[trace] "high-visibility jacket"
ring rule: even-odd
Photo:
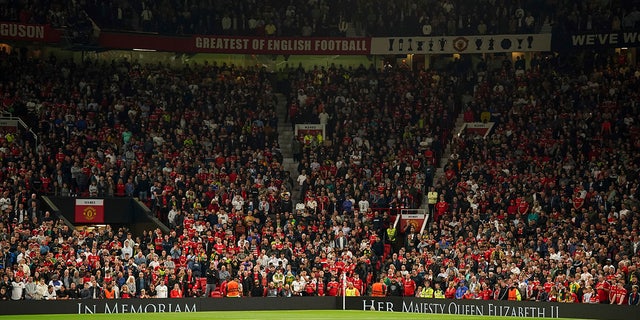
[[[115,290],[113,288],[110,290],[106,289],[102,292],[104,292],[105,299],[115,299]]]
[[[380,282],[377,282],[372,285],[372,296],[377,297],[382,297],[386,296],[386,289],[384,283]]]
[[[346,288],[345,293],[346,296],[360,296],[360,293],[357,288],[353,287],[355,288]]]
[[[434,298],[440,299],[444,299],[445,298],[444,291],[441,289],[437,289],[439,290],[434,290]]]
[[[508,300],[511,301],[521,301],[521,296],[520,292],[517,288],[513,287],[508,289]]]
[[[239,283],[233,280],[227,283],[227,288],[226,293],[227,291],[227,297],[238,297],[240,296],[239,287]]]
[[[435,205],[438,201],[438,193],[435,191],[431,191],[429,192],[428,193],[428,204]]]
[[[390,242],[394,242],[396,239],[396,229],[394,228],[388,228],[387,231],[387,235]]]
[[[434,289],[430,287],[426,287],[428,288],[423,288],[421,292],[420,293],[420,297],[423,298],[433,298],[434,296]]]

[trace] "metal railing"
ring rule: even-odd
[[[39,138],[37,134],[19,117],[15,117],[11,115],[11,114],[7,112],[3,112],[0,118],[0,126],[6,126],[4,127],[15,126],[16,130],[20,128],[31,135],[34,141],[34,148],[37,148],[39,142]]]

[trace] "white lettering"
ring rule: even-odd
[[[606,44],[608,39],[609,39],[609,35],[607,34],[599,34],[598,33],[597,38],[600,44]]]
[[[108,314],[114,313],[118,313],[118,305],[119,304],[115,303],[113,309],[110,309],[108,303],[105,303],[105,309],[104,313],[110,313]]]
[[[518,307],[518,311],[519,317],[524,317],[523,307],[522,309],[522,307]]]
[[[158,311],[157,310],[156,305],[152,304],[147,304],[144,309],[144,311],[145,313],[154,312],[154,313]],[[149,309],[152,309],[152,311],[149,311]]]
[[[35,39],[44,39],[44,26],[36,26],[17,24],[12,24],[2,23],[0,26],[0,35],[5,36],[17,37]]]
[[[625,33],[623,34],[623,38],[625,43],[633,43],[637,42],[638,37],[638,33],[636,32],[632,32],[634,33]]]
[[[177,304],[167,303],[151,304],[153,303],[145,304],[141,304],[111,303],[113,304],[105,303],[103,313],[107,314],[130,313],[145,313],[168,312],[197,312],[197,307],[195,303],[191,304]],[[88,305],[81,303],[77,303],[77,310],[78,314],[96,314],[96,304]],[[365,308],[372,306],[375,301],[371,300],[371,305],[367,305],[367,301],[363,301]],[[383,311],[383,305],[381,305],[379,310]],[[379,302],[383,304],[385,302]]]
[[[585,35],[572,35],[572,42],[573,46],[581,46],[585,44]]]
[[[586,44],[589,45],[594,45],[595,43],[596,35],[587,35],[587,39]]]
[[[451,314],[455,314],[459,313],[457,311],[457,305],[453,302],[451,302],[448,307],[448,313]]]
[[[542,308],[536,308],[537,310],[537,316],[534,317],[541,318],[545,318],[546,316],[546,310],[543,306]]]
[[[78,314],[95,314],[96,312],[96,306],[95,304],[91,306],[87,305],[83,305],[82,303],[78,303]]]
[[[618,44],[618,34],[616,33],[612,33],[612,35],[611,33],[609,37],[610,39],[610,43],[613,44]]]
[[[402,312],[414,312],[414,306],[412,302],[409,302],[409,303],[408,307],[404,301],[403,302]]]

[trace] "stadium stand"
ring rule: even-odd
[[[338,295],[343,272],[360,294],[458,298],[636,304],[640,243],[638,235],[638,170],[639,164],[638,71],[621,58],[592,61],[592,65],[567,67],[562,57],[536,57],[524,67],[506,60],[496,70],[455,60],[445,71],[413,70],[401,65],[382,69],[333,67],[283,69],[290,85],[283,102],[277,99],[272,75],[261,69],[212,64],[192,65],[179,69],[127,61],[73,63],[54,58],[29,59],[17,52],[0,54],[2,111],[28,110],[40,139],[37,145],[27,136],[3,131],[1,142],[0,300],[77,298],[275,296]],[[551,1],[532,12],[534,1],[522,1],[519,7],[488,0],[473,10],[460,1],[445,1],[239,2],[138,2],[134,6],[114,1],[87,1],[85,10],[101,27],[174,34],[204,33],[279,36],[346,36],[349,26],[366,35],[402,34],[538,33],[546,24],[583,32],[595,28],[635,28],[635,10],[615,1],[608,7],[574,5],[567,1]],[[91,231],[73,230],[42,208],[40,195],[75,197],[138,197],[171,231],[147,230],[141,235],[108,226]],[[278,142],[278,127],[298,123],[327,123],[327,139],[301,138],[297,172],[284,172]],[[437,216],[426,231],[392,229],[392,216],[401,208],[418,208],[428,187],[438,192]],[[69,25],[64,18],[76,11],[53,2],[47,12],[14,2],[0,7],[3,20]],[[479,121],[486,112],[495,126],[489,137],[453,132],[455,120],[463,109],[465,119]],[[289,123],[278,123],[277,103],[287,103]],[[427,166],[447,166],[443,176],[430,178],[425,173]],[[450,144],[452,152],[448,163],[438,161]],[[552,13],[570,12],[565,21]],[[300,199],[292,199],[292,190],[300,191]]]
[[[293,114],[293,121],[319,121],[319,113],[331,112],[329,143],[305,145],[299,167],[310,175],[302,184],[305,208],[297,211],[287,197],[295,182],[280,170],[273,96],[268,75],[264,71],[212,65],[189,66],[182,70],[124,62],[75,64],[54,59],[21,61],[19,55],[3,55],[3,67],[20,69],[20,78],[3,82],[4,108],[30,105],[39,122],[40,143],[33,153],[22,136],[3,136],[3,286],[8,295],[23,290],[28,298],[46,298],[45,286],[52,284],[60,296],[82,297],[97,291],[99,297],[119,297],[124,285],[129,295],[162,295],[178,284],[185,296],[226,295],[227,283],[238,280],[243,296],[267,295],[270,285],[286,295],[338,294],[335,280],[345,271],[363,294],[380,278],[391,294],[428,296],[433,282],[459,298],[512,299],[508,287],[518,286],[521,299],[581,299],[593,289],[601,303],[617,297],[601,287],[614,282],[615,292],[631,291],[637,280],[637,108],[633,102],[637,73],[621,64],[587,74],[556,76],[552,64],[537,64],[519,76],[508,64],[468,81],[477,84],[468,107],[474,118],[489,105],[497,128],[487,139],[472,135],[454,136],[454,161],[433,185],[449,207],[425,234],[402,233],[407,239],[394,243],[386,236],[390,217],[376,208],[416,207],[410,196],[424,193],[424,180],[412,164],[414,159],[424,165],[419,141],[452,136],[446,124],[433,131],[421,125],[456,116],[447,101],[457,89],[455,72],[329,68],[306,71],[289,69],[292,86],[289,106],[298,104],[306,120]],[[153,229],[138,237],[125,230],[72,231],[40,208],[38,194],[140,197],[173,229],[168,235]],[[423,105],[420,117],[406,112]],[[32,91],[29,81],[37,81],[41,90]],[[361,208],[358,196],[371,204]]]
[[[141,1],[134,4],[116,1],[87,1],[86,9],[99,25],[108,28],[175,34],[212,34],[270,36],[370,36],[504,34],[548,32],[553,28],[570,31],[615,30],[635,29],[639,12],[632,1],[588,1],[577,3],[569,1],[524,1],[510,2],[490,0],[475,2],[454,0],[372,1],[296,1],[165,1],[158,3],[150,1]]]

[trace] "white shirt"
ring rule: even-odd
[[[300,174],[297,179],[297,183],[298,182],[300,186],[302,186],[304,182],[305,182],[307,177],[306,176],[305,174]]]
[[[235,196],[232,202],[233,207],[238,211],[241,211],[243,208],[244,203],[244,199],[240,196]]]
[[[366,212],[369,208],[369,202],[366,200],[360,200],[358,204],[360,212]]]
[[[171,209],[168,214],[167,218],[170,223],[173,224],[175,223],[175,217],[176,217],[178,212],[177,209]]]
[[[303,281],[299,280],[294,280],[292,283],[292,289],[294,293],[298,293],[302,292],[303,288],[304,288],[305,284]]]
[[[45,300],[55,300],[57,297],[56,291],[54,290],[50,291],[48,290],[44,293],[43,298]]]
[[[315,210],[317,206],[317,202],[314,200],[308,200],[306,204],[307,207],[311,210]]]
[[[228,214],[224,213],[225,214],[218,214],[218,220],[219,224],[226,224],[228,222],[228,218],[229,218]]]
[[[329,117],[328,113],[327,113],[323,111],[323,112],[319,114],[319,118],[320,124],[327,124],[328,122]]]
[[[38,295],[43,296],[44,296],[48,289],[48,286],[45,284],[38,283],[36,286],[36,291]]]
[[[551,254],[549,258],[553,260],[560,261],[562,258],[560,253],[558,252]]]
[[[3,211],[8,208],[8,207],[11,203],[11,199],[9,198],[0,198],[0,210],[4,210]]]
[[[12,290],[11,299],[14,300],[20,300],[22,297],[24,290],[26,286],[24,282],[20,281],[21,282],[17,282],[13,281],[12,284]]]
[[[157,298],[167,298],[168,296],[168,289],[166,285],[158,285],[157,287],[156,285]]]

